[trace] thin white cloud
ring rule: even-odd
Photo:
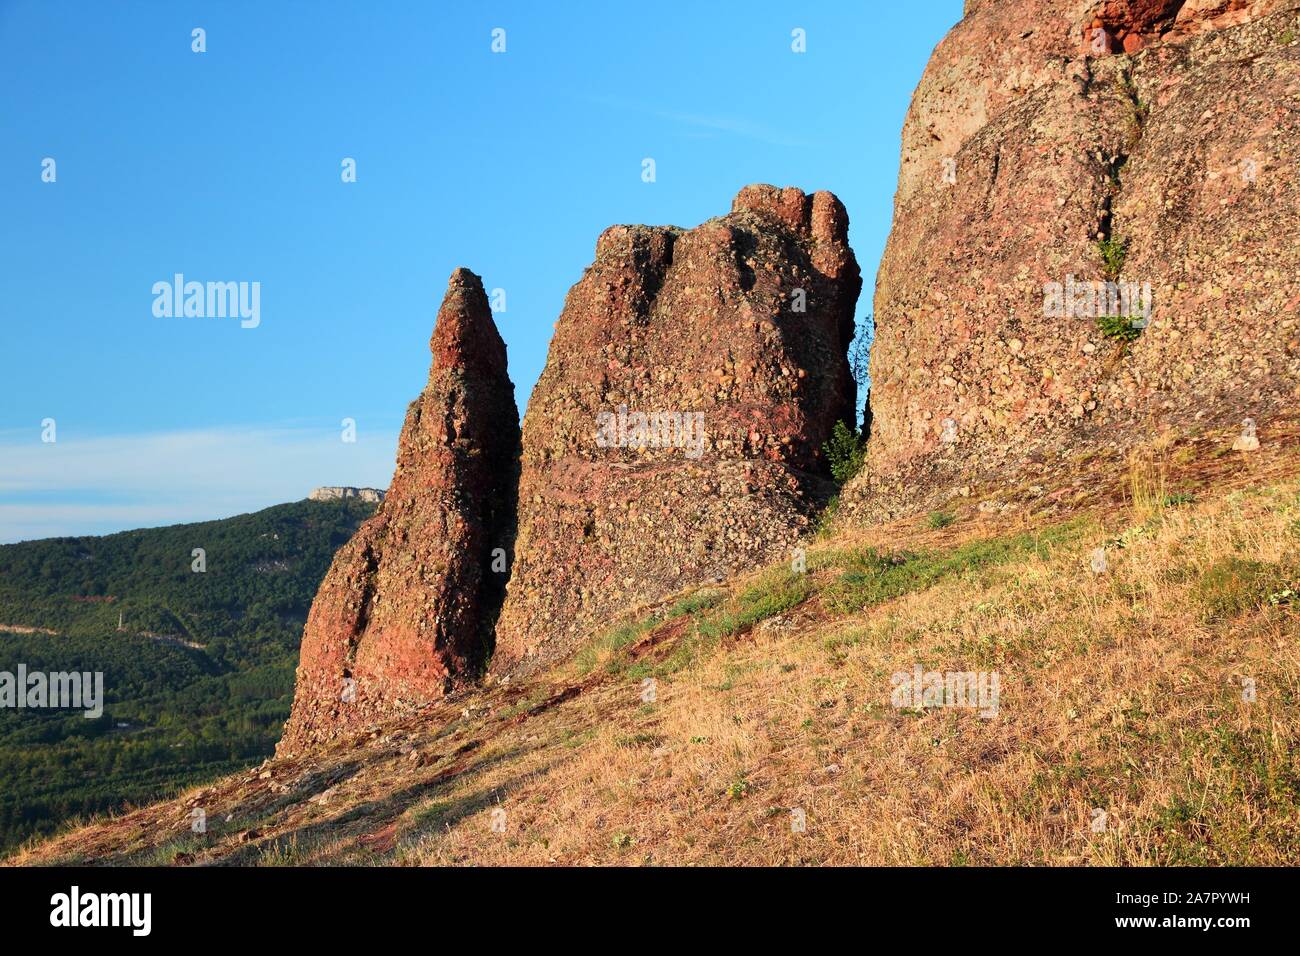
[[[0,543],[54,536],[92,534],[225,517],[303,498],[320,484],[386,487],[392,474],[397,436],[395,430],[369,431],[359,428],[356,443],[343,443],[338,429],[255,426],[80,438],[60,431],[56,443],[42,443],[38,431],[0,432]]]
[[[733,116],[713,115],[654,108],[620,98],[606,95],[586,95],[582,97],[589,102],[618,110],[636,112],[676,124],[711,133],[721,133],[783,147],[809,147],[815,145],[805,138],[780,129],[775,129],[746,119]]]
[[[795,147],[807,147],[811,145],[808,140],[743,119],[724,116],[714,116],[673,111],[655,110],[654,114],[665,120],[696,128],[720,132],[773,145]]]

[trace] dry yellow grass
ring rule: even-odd
[[[248,774],[24,850],[13,863],[57,861],[418,864],[795,864],[1294,864],[1300,861],[1297,608],[1291,604],[1300,547],[1300,484],[1287,482],[1203,502],[1169,504],[1155,456],[1132,464],[1126,509],[1084,518],[1041,538],[1013,539],[968,517],[938,532],[919,526],[909,548],[959,555],[944,565],[924,555],[888,599],[846,614],[837,598],[863,546],[898,541],[896,528],[830,540],[810,551],[806,600],[728,632],[716,622],[790,582],[772,571],[727,584],[728,601],[634,629],[524,686],[495,685],[347,748],[272,766],[272,780]],[[997,716],[989,720],[966,708],[899,709],[891,706],[891,675],[919,665],[928,671],[998,672],[1001,692]],[[187,834],[187,808],[200,804],[225,824],[200,837]],[[1015,545],[993,553],[969,539],[991,533]],[[1095,574],[1089,557],[1104,547],[1107,570]]]
[[[1230,620],[1208,620],[1193,591],[1207,569],[1227,554],[1278,563],[1295,551],[1296,492],[1287,489],[1259,498],[1235,498],[1207,509],[1166,511],[1151,531],[1129,535],[1123,548],[1110,548],[1108,573],[1091,572],[1085,546],[952,580],[846,620],[792,614],[788,627],[763,629],[659,683],[656,704],[639,706],[639,684],[627,681],[618,719],[600,722],[591,740],[558,759],[549,747],[474,782],[506,789],[507,834],[492,834],[488,816],[422,838],[405,857],[417,863],[522,863],[567,862],[937,864],[963,863],[1283,863],[1297,860],[1296,689],[1300,679],[1292,609],[1268,606]],[[957,709],[903,714],[889,707],[890,674],[920,662],[926,669],[1000,672],[1001,712],[991,721]],[[794,808],[806,813],[807,832],[791,832]],[[1243,677],[1255,680],[1255,701],[1243,700]],[[1096,809],[1106,812],[1105,830],[1093,832]],[[1107,538],[1098,528],[1090,547]]]

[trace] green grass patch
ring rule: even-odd
[[[299,836],[295,834],[287,839],[276,840],[268,845],[259,849],[253,865],[257,867],[293,867],[302,865],[310,848],[306,840],[300,844]]]
[[[927,589],[947,578],[977,571],[1034,555],[1047,558],[1052,547],[1061,545],[1077,537],[1081,530],[1080,522],[1071,522],[1034,534],[1024,534],[1011,537],[970,542],[944,554],[900,552],[885,555],[872,548],[853,552],[845,572],[824,593],[827,608],[838,614],[856,613],[864,608],[910,593]]]
[[[204,835],[190,834],[166,842],[151,848],[144,856],[144,865],[161,866],[168,866],[173,864],[178,856],[185,854],[193,854],[207,848],[211,841]]]
[[[529,711],[541,704],[549,697],[548,690],[542,689],[529,694],[514,704],[503,709],[500,714],[500,719],[509,720]]]
[[[1262,845],[1284,851],[1294,840],[1294,822],[1300,802],[1300,775],[1285,753],[1277,751],[1267,734],[1256,731],[1244,732],[1221,723],[1210,730],[1196,728],[1186,736],[1185,765],[1194,757],[1211,762],[1216,777],[1206,782],[1188,777],[1181,791],[1171,796],[1142,834],[1158,844],[1162,863],[1173,865],[1250,865]],[[1256,812],[1253,822],[1239,808],[1251,806]]]
[[[684,616],[696,617],[721,605],[726,597],[725,591],[717,588],[703,588],[681,599],[662,612],[639,620],[625,622],[608,631],[582,649],[575,657],[575,666],[581,676],[587,675],[605,659],[607,670],[612,673],[622,673],[626,676],[638,680],[661,672],[661,668],[644,662],[631,663],[619,652],[638,641],[662,623]]]
[[[636,680],[649,676],[663,677],[677,672],[692,665],[702,651],[716,643],[721,638],[732,635],[799,605],[813,593],[813,585],[808,575],[796,573],[782,565],[768,570],[758,581],[733,598],[713,604],[709,613],[697,618],[693,627],[677,641],[669,655],[660,663],[639,662],[625,670],[626,677]]]
[[[573,661],[580,676],[586,676],[605,658],[611,658],[606,665],[611,672],[619,670],[623,665],[619,659],[619,652],[643,637],[662,621],[658,615],[652,615],[643,619],[624,622],[603,634],[580,650]]]
[[[670,619],[686,615],[694,615],[700,611],[714,608],[725,599],[725,592],[719,589],[703,589],[693,593],[675,603],[666,611],[665,618]]]
[[[699,622],[698,631],[705,639],[729,636],[801,604],[812,593],[812,585],[806,574],[800,574],[783,567],[768,572],[757,582],[738,595],[718,611]]]
[[[1288,569],[1276,563],[1247,560],[1233,556],[1219,559],[1204,571],[1194,588],[1195,596],[1203,607],[1204,617],[1207,621],[1234,617],[1248,611],[1260,609],[1270,602],[1270,597],[1288,590],[1289,576]]]
[[[835,495],[828,500],[825,507],[818,516],[814,530],[815,538],[822,539],[830,536],[833,531],[834,522],[839,510],[840,502],[840,495]]]
[[[955,520],[955,516],[951,513],[939,511],[929,513],[926,522],[928,528],[938,530],[950,526]]]

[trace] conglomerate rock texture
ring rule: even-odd
[[[1300,2],[1282,0],[969,0],[964,18],[938,46],[916,92],[906,122],[893,228],[878,276],[871,370],[872,433],[867,467],[844,492],[842,514],[861,521],[923,507],[975,478],[1076,458],[1100,446],[1124,447],[1162,430],[1230,429],[1250,416],[1266,442],[1269,418],[1295,401],[1300,358]],[[1109,310],[1083,296],[1053,306],[1050,288],[1105,281],[1151,290],[1146,325],[1118,335],[1097,320]]]
[[[687,231],[674,227],[612,226],[599,237],[594,263],[570,291],[524,421],[516,562],[499,625],[494,673],[560,656],[591,625],[691,584],[790,552],[831,489],[821,448],[837,420],[852,421],[856,390],[846,358],[861,279],[847,240],[848,219],[842,203],[830,193],[749,185],[737,195],[730,214]]]
[[[514,524],[519,446],[519,417],[507,371],[505,346],[495,327],[480,279],[466,269],[453,272],[431,339],[432,363],[427,385],[408,410],[400,438],[395,475],[379,509],[337,555],[313,603],[303,638],[293,710],[277,752],[286,753],[351,733],[433,701],[460,682],[478,676],[492,651],[492,627],[504,596]]]

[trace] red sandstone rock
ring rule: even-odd
[[[1083,40],[1079,51],[1085,55],[1100,55],[1113,53],[1120,49],[1120,45],[1114,33],[1104,25],[1095,23],[1083,30]]]
[[[841,203],[829,193],[749,185],[736,196],[731,213],[687,231],[673,227],[613,226],[598,238],[595,263],[568,293],[543,374],[530,400],[524,426],[517,560],[498,630],[496,670],[564,653],[596,623],[673,591],[789,551],[830,489],[821,448],[837,419],[852,422],[856,390],[846,360],[861,279],[847,240],[848,218]],[[636,413],[666,415],[668,442],[634,434]],[[677,421],[702,425],[694,450],[674,440]],[[601,415],[613,416],[612,442],[599,443]]]
[[[873,428],[867,469],[841,496],[841,514],[850,519],[927,506],[973,478],[994,483],[1026,462],[1144,441],[1158,428],[1190,429],[1266,416],[1291,404],[1300,361],[1287,346],[1298,335],[1295,321],[1280,310],[1300,292],[1300,183],[1293,171],[1300,146],[1300,115],[1288,107],[1300,90],[1300,51],[1278,41],[1297,22],[1298,0],[1106,0],[1090,5],[1067,0],[985,0],[967,5],[967,16],[937,47],[913,100],[906,125],[893,228],[879,272],[874,305],[876,336],[871,358]],[[1047,285],[1108,280],[1098,237],[1124,245],[1119,281],[1150,284],[1154,302],[1149,326],[1128,345],[1103,336],[1094,316],[1049,315]],[[1132,56],[1078,56],[1077,39],[1097,23],[1143,47]]]
[[[350,733],[438,698],[459,682],[478,674],[492,650],[492,628],[503,597],[514,521],[519,433],[518,414],[506,366],[506,349],[494,325],[480,279],[466,269],[453,272],[431,339],[432,363],[427,386],[409,409],[400,439],[395,475],[379,510],[337,554],[311,609],[303,639],[293,710],[278,751],[282,754]]]

